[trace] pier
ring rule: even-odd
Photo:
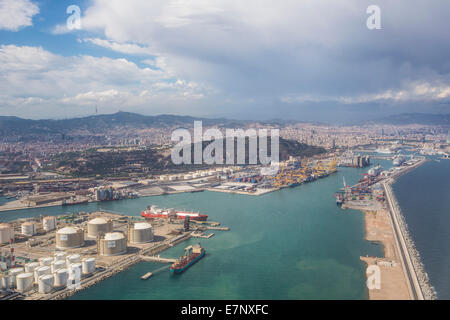
[[[152,277],[153,273],[152,275],[152,272],[149,272],[147,273],[141,277],[142,280],[146,280],[151,277]]]
[[[168,263],[172,263],[176,262],[176,259],[170,258],[165,258],[158,256],[147,256],[141,255],[140,258],[145,261],[152,262]]]

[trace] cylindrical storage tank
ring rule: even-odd
[[[86,258],[88,259],[83,259],[82,264],[82,273],[85,274],[90,274],[94,272],[96,267],[96,262],[95,258]]]
[[[69,276],[68,270],[66,269],[58,269],[54,274],[54,287],[57,288],[65,287],[67,285],[67,281]]]
[[[119,255],[127,252],[127,240],[123,233],[119,232],[111,232],[113,233],[108,233],[104,235],[104,236],[100,241],[99,245],[100,255],[107,256]]]
[[[2,290],[6,290],[10,289],[10,276],[8,275],[4,275],[0,276],[0,287]]]
[[[66,260],[67,266],[69,266],[74,263],[80,263],[81,261],[81,256],[78,254],[74,254],[67,256]]]
[[[76,280],[77,275],[79,275],[81,278],[82,272],[82,264],[80,263],[74,263],[70,265],[68,269],[69,269],[69,279],[74,280]]]
[[[28,236],[32,236],[35,234],[36,230],[35,223],[31,222],[26,222],[21,225],[21,230],[22,234]]]
[[[71,227],[64,227],[66,228],[59,229],[56,233],[56,248],[64,250],[65,249],[82,247],[84,244],[84,234],[82,229]]]
[[[149,223],[145,222],[138,222],[140,223],[135,223],[133,227],[129,229],[129,239],[130,243],[146,243],[152,241],[153,241],[153,229],[151,225]]]
[[[66,254],[63,252],[56,252],[54,255],[54,261],[65,261],[66,259]]]
[[[53,262],[53,258],[49,257],[47,257],[39,259],[40,266],[51,266],[52,262]]]
[[[65,269],[66,267],[66,261],[54,261],[53,263],[52,261],[51,268],[51,272],[53,273],[60,269]]]
[[[53,289],[54,283],[54,276],[52,275],[44,275],[40,277],[38,281],[38,292],[44,294],[50,293]]]
[[[41,266],[40,265],[40,264],[36,262],[32,262],[25,265],[25,272],[30,273],[34,273],[35,269],[36,269]]]
[[[22,273],[16,276],[16,290],[19,292],[24,293],[31,290],[33,287],[33,274],[31,273]]]
[[[57,222],[56,221],[56,217],[50,216],[48,217],[44,217],[43,220],[43,229],[48,232],[56,229]]]
[[[88,233],[88,237],[92,238],[96,238],[99,233],[103,233],[103,234],[107,233],[112,232],[113,228],[113,223],[111,220],[107,220],[103,218],[98,217],[93,219],[88,222],[87,227]]]
[[[51,268],[47,266],[42,266],[36,269],[35,268],[34,275],[34,279],[37,284],[38,280],[41,276],[51,274]]]
[[[0,224],[0,245],[3,244],[9,243],[10,241],[10,239],[14,239],[14,231],[12,227],[8,224]]]
[[[16,283],[16,276],[22,273],[24,273],[24,268],[18,267],[20,268],[14,268],[9,270],[8,274],[10,277],[10,283],[11,287],[14,287]]]

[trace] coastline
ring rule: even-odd
[[[419,255],[416,249],[413,241],[410,235],[405,221],[391,187],[398,177],[420,166],[428,160],[424,159],[419,162],[401,171],[396,173],[389,178],[381,183],[384,189],[386,197],[386,208],[376,210],[372,211],[368,210],[363,210],[365,222],[365,238],[369,241],[378,241],[382,243],[384,248],[384,258],[370,257],[360,257],[368,265],[376,265],[380,267],[381,283],[381,288],[368,290],[369,300],[397,299],[402,300],[432,300],[436,299],[436,294],[433,288],[430,284]]]

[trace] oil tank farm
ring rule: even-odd
[[[84,245],[84,234],[83,230],[78,228],[72,227],[66,227],[59,229],[56,233],[56,248],[62,250],[81,247]]]
[[[36,227],[34,222],[26,222],[21,225],[21,229],[22,235],[31,236],[33,236],[36,232]]]
[[[112,233],[107,233],[103,235],[99,235],[97,242],[98,249],[98,253],[103,256],[113,256],[122,254],[126,253],[127,249],[127,239],[123,233],[119,232],[110,232]]]
[[[105,234],[113,231],[113,222],[110,220],[105,219],[105,218],[98,217],[91,220],[87,223],[88,237],[93,238],[97,238],[98,234],[103,233]]]
[[[10,239],[14,239],[14,231],[12,227],[8,224],[0,224],[0,245],[3,244],[9,243],[10,241]]]
[[[51,231],[56,229],[57,224],[56,219],[56,217],[50,216],[43,218],[43,229],[47,232]]]
[[[145,243],[153,241],[153,229],[151,225],[149,223],[145,222],[137,222],[139,223],[134,223],[134,225],[129,225],[128,232],[128,240],[129,242],[134,244]]]

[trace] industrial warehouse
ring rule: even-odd
[[[218,223],[203,223],[166,219],[148,219],[108,212],[97,212],[87,213],[82,212],[72,214],[21,219],[8,223],[0,224],[0,299],[41,300],[66,298],[74,293],[115,274],[140,261],[157,261],[165,263],[175,260],[159,258],[157,254],[175,245],[192,237],[210,238],[213,234],[204,235],[202,232],[210,228],[216,230],[226,230],[217,228]]]

